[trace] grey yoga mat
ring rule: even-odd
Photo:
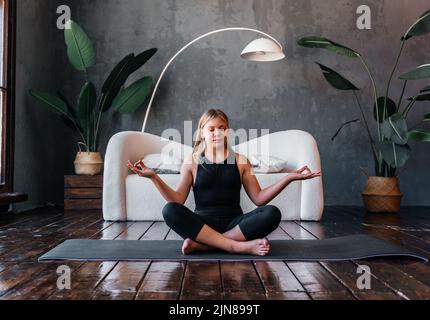
[[[208,261],[213,260],[231,260],[235,261],[242,260],[287,260],[310,261],[335,261],[390,256],[405,256],[417,258],[427,262],[426,258],[403,247],[395,245],[370,235],[362,234],[317,240],[270,240],[270,253],[265,256],[242,254],[234,254],[218,250],[199,252],[183,255],[181,249],[183,240],[97,240],[77,239],[67,240],[46,253],[39,257],[38,261],[61,260],[76,260],[99,261],[111,260],[142,261],[148,260],[161,261],[194,260]]]

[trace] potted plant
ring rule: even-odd
[[[360,112],[361,118],[351,120],[341,125],[331,140],[334,140],[343,127],[352,123],[359,122],[367,132],[370,148],[373,156],[375,168],[375,176],[367,176],[367,181],[362,196],[366,210],[370,212],[396,212],[400,211],[401,194],[398,183],[398,169],[404,165],[408,159],[411,149],[409,142],[414,141],[430,141],[430,131],[416,127],[427,124],[430,119],[430,113],[426,114],[421,122],[411,127],[407,123],[407,117],[417,101],[430,101],[430,86],[425,87],[408,99],[403,98],[408,81],[430,78],[430,64],[422,65],[413,70],[400,75],[398,79],[403,80],[403,88],[396,103],[389,95],[389,89],[405,44],[410,38],[430,33],[430,9],[417,19],[407,30],[401,38],[401,45],[393,68],[388,78],[383,96],[379,96],[377,85],[363,56],[357,51],[322,37],[310,36],[301,38],[297,43],[302,46],[312,48],[321,48],[352,59],[358,59],[362,64],[370,79],[372,86],[374,103],[373,108],[373,118],[376,123],[377,130],[376,135],[372,134],[369,124],[365,116],[358,94],[359,88],[340,74],[326,66],[317,63],[322,71],[326,80],[336,89],[351,91]]]
[[[94,85],[88,78],[88,69],[95,64],[96,55],[91,41],[85,32],[76,22],[69,20],[64,31],[68,60],[75,69],[84,73],[86,80],[78,96],[76,103],[72,103],[59,91],[55,94],[30,89],[31,96],[40,101],[51,111],[57,113],[67,126],[75,130],[79,138],[78,149],[74,163],[76,174],[91,175],[99,174],[102,170],[103,162],[99,149],[99,140],[101,117],[110,108],[121,113],[133,113],[144,103],[152,88],[153,82],[152,77],[146,76],[125,87],[125,83],[129,76],[140,68],[158,51],[155,47],[136,55],[132,53],[123,58],[110,73],[98,94]]]

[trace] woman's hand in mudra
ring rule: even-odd
[[[151,169],[145,166],[145,165],[142,160],[139,160],[134,163],[134,165],[129,159],[126,166],[135,173],[142,177],[153,178],[151,177],[155,176],[155,172]]]
[[[311,179],[315,177],[321,176],[321,171],[313,172],[307,167],[309,166],[305,166],[301,168],[288,174],[288,175],[292,177],[293,180],[304,180]]]

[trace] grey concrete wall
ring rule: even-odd
[[[402,1],[366,1],[372,11],[372,30],[356,29],[356,8],[364,2],[355,0],[329,1],[294,0],[184,0],[70,1],[63,0],[72,7],[72,18],[80,24],[94,41],[97,51],[97,65],[90,71],[90,77],[99,88],[112,67],[126,54],[157,47],[160,51],[135,77],[149,74],[157,78],[165,64],[185,43],[206,32],[223,27],[241,26],[260,29],[276,37],[285,47],[286,59],[270,63],[258,63],[243,61],[238,56],[244,46],[259,35],[248,32],[224,32],[205,39],[191,47],[175,60],[159,87],[146,131],[157,134],[168,128],[182,129],[184,120],[192,120],[195,127],[201,114],[207,109],[213,107],[222,108],[229,115],[232,128],[267,128],[272,132],[289,129],[307,130],[316,137],[321,155],[325,200],[328,205],[361,205],[361,193],[366,179],[358,167],[365,167],[373,174],[372,158],[363,128],[357,124],[347,127],[333,143],[330,138],[341,123],[359,117],[359,112],[350,93],[337,91],[327,84],[314,61],[328,65],[346,76],[362,89],[360,95],[367,117],[371,118],[372,99],[370,82],[359,61],[337,56],[325,51],[302,48],[295,43],[304,35],[321,35],[355,49],[363,54],[375,76],[380,92],[385,90],[385,82],[394,63],[402,34],[413,21],[430,6],[426,0]],[[76,149],[70,140],[65,145],[51,135],[62,130],[61,124],[39,109],[28,112],[30,104],[24,88],[43,82],[45,89],[52,88],[58,82],[72,95],[78,92],[83,79],[68,67],[62,37],[54,28],[55,4],[34,5],[34,1],[22,1],[33,7],[34,12],[49,11],[48,20],[38,20],[35,13],[21,10],[18,52],[20,58],[17,109],[22,109],[17,126],[17,168],[25,164],[25,158],[34,156],[37,160],[24,172],[16,174],[16,190],[26,185],[34,203],[61,202],[62,173],[72,173],[71,160]],[[428,167],[430,152],[430,144],[412,144],[413,152],[410,160],[400,174],[401,188],[404,194],[403,205],[430,205],[430,171]],[[104,117],[101,152],[104,152],[108,140],[114,133],[125,130],[141,130],[147,102],[136,114],[121,116],[110,113]],[[400,62],[399,73],[429,62],[430,35],[409,40]],[[410,124],[416,124],[428,110],[428,104],[417,105],[409,120]],[[397,101],[401,88],[400,81],[394,81],[390,95]],[[410,84],[407,91],[409,95],[426,85],[425,81]],[[47,162],[56,170],[40,171],[40,165]],[[36,24],[31,36],[24,29]],[[30,138],[20,145],[19,139]],[[48,67],[46,61],[51,61],[53,65]]]
[[[65,81],[64,69],[65,63],[63,49],[64,43],[62,34],[54,28],[56,21],[56,6],[62,2],[54,0],[47,1],[19,0],[17,10],[16,102],[14,183],[14,191],[27,193],[29,198],[27,202],[14,205],[14,211],[20,211],[31,208],[62,202],[63,194],[63,174],[72,171],[74,141],[73,132],[63,126],[62,121],[57,117],[31,98],[28,92],[31,89],[48,91],[63,90]]]

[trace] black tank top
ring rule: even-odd
[[[243,213],[240,204],[241,177],[237,165],[234,151],[229,146],[227,158],[221,163],[214,163],[207,159],[203,151],[199,156],[199,161],[196,174],[196,180],[193,189],[195,201],[195,211],[202,214],[225,215],[235,215]]]

